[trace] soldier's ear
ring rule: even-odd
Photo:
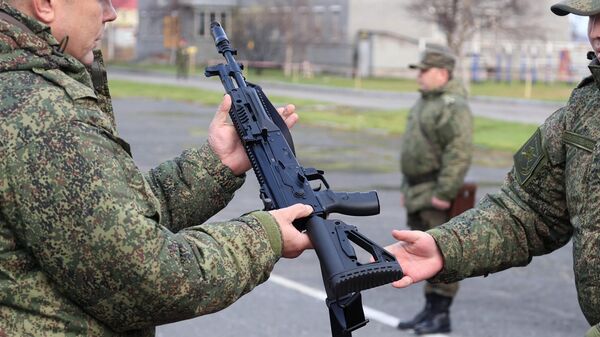
[[[56,20],[56,10],[58,5],[61,0],[30,0],[31,6],[30,10],[33,12],[29,13],[38,20],[45,24],[50,24]]]

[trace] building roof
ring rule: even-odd
[[[137,9],[138,5],[137,0],[112,0],[112,3],[115,9]]]

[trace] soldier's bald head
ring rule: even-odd
[[[8,4],[33,17],[36,17],[32,7],[33,3],[34,0],[5,0]],[[70,2],[73,0],[63,0],[66,2]]]
[[[116,13],[111,0],[95,0],[91,1],[73,0],[3,0],[8,2],[13,7],[43,24],[49,26],[51,33],[61,45],[61,51],[74,57],[83,63],[89,65],[94,61],[93,50],[99,47],[106,23],[116,19]]]
[[[23,4],[31,2],[31,0],[6,0],[9,4],[15,6],[19,5],[23,5]]]

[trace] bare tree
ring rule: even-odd
[[[276,57],[279,54],[280,44],[277,40],[279,33],[280,18],[272,13],[269,7],[255,5],[237,10],[234,14],[236,23],[233,27],[233,31],[232,35],[234,44],[239,51],[243,58],[257,66],[260,73],[262,63],[263,64],[275,62]]]
[[[407,9],[417,17],[429,22],[437,24],[446,37],[446,41],[450,49],[458,55],[462,55],[464,43],[473,37],[476,32],[488,30],[497,33],[511,34],[510,37],[523,36],[523,32],[527,32],[527,38],[533,39],[539,37],[539,30],[535,24],[533,7],[536,3],[529,0],[410,0]]]
[[[280,26],[284,34],[284,39],[286,48],[285,53],[285,62],[286,66],[284,69],[286,74],[289,75],[292,69],[289,67],[294,63],[306,61],[307,57],[307,49],[314,36],[314,24],[310,0],[293,0],[291,6],[285,6],[283,9],[282,21]]]
[[[314,17],[311,8],[311,0],[295,0],[291,1],[271,0],[258,2],[253,6],[248,6],[244,8],[240,8],[236,15],[236,38],[240,49],[253,61],[273,61],[283,64],[288,75],[292,64],[297,64],[306,60],[308,47],[314,36]]]

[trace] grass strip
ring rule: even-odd
[[[273,96],[270,98],[277,107],[288,102],[293,102],[297,107],[302,123],[313,125],[358,132],[372,132],[390,134],[402,134],[405,129],[408,110],[367,110],[327,104],[313,100]],[[223,94],[219,92],[169,85],[147,84],[137,82],[117,80],[111,80],[110,84],[112,96],[116,98],[134,97],[191,102],[216,107],[221,101]],[[474,143],[478,146],[495,150],[515,152],[533,133],[538,125],[503,121],[480,117],[474,117]]]
[[[348,88],[355,88],[399,92],[414,92],[419,87],[414,79],[373,77],[357,79],[331,74],[317,74],[309,78],[298,76],[284,76],[283,71],[279,69],[258,69],[250,67],[245,70],[248,77],[253,79],[257,83],[268,80],[280,82]],[[524,99],[527,91],[525,82],[516,80],[510,83],[498,82],[490,80],[470,84],[470,95],[475,96],[481,96]],[[557,82],[549,83],[537,82],[531,86],[531,91],[529,99],[551,101],[560,101],[565,102],[569,97],[576,83]],[[153,64],[112,63],[116,67],[128,69],[175,74],[176,70],[175,65]],[[203,76],[204,66],[197,66],[191,76]]]

